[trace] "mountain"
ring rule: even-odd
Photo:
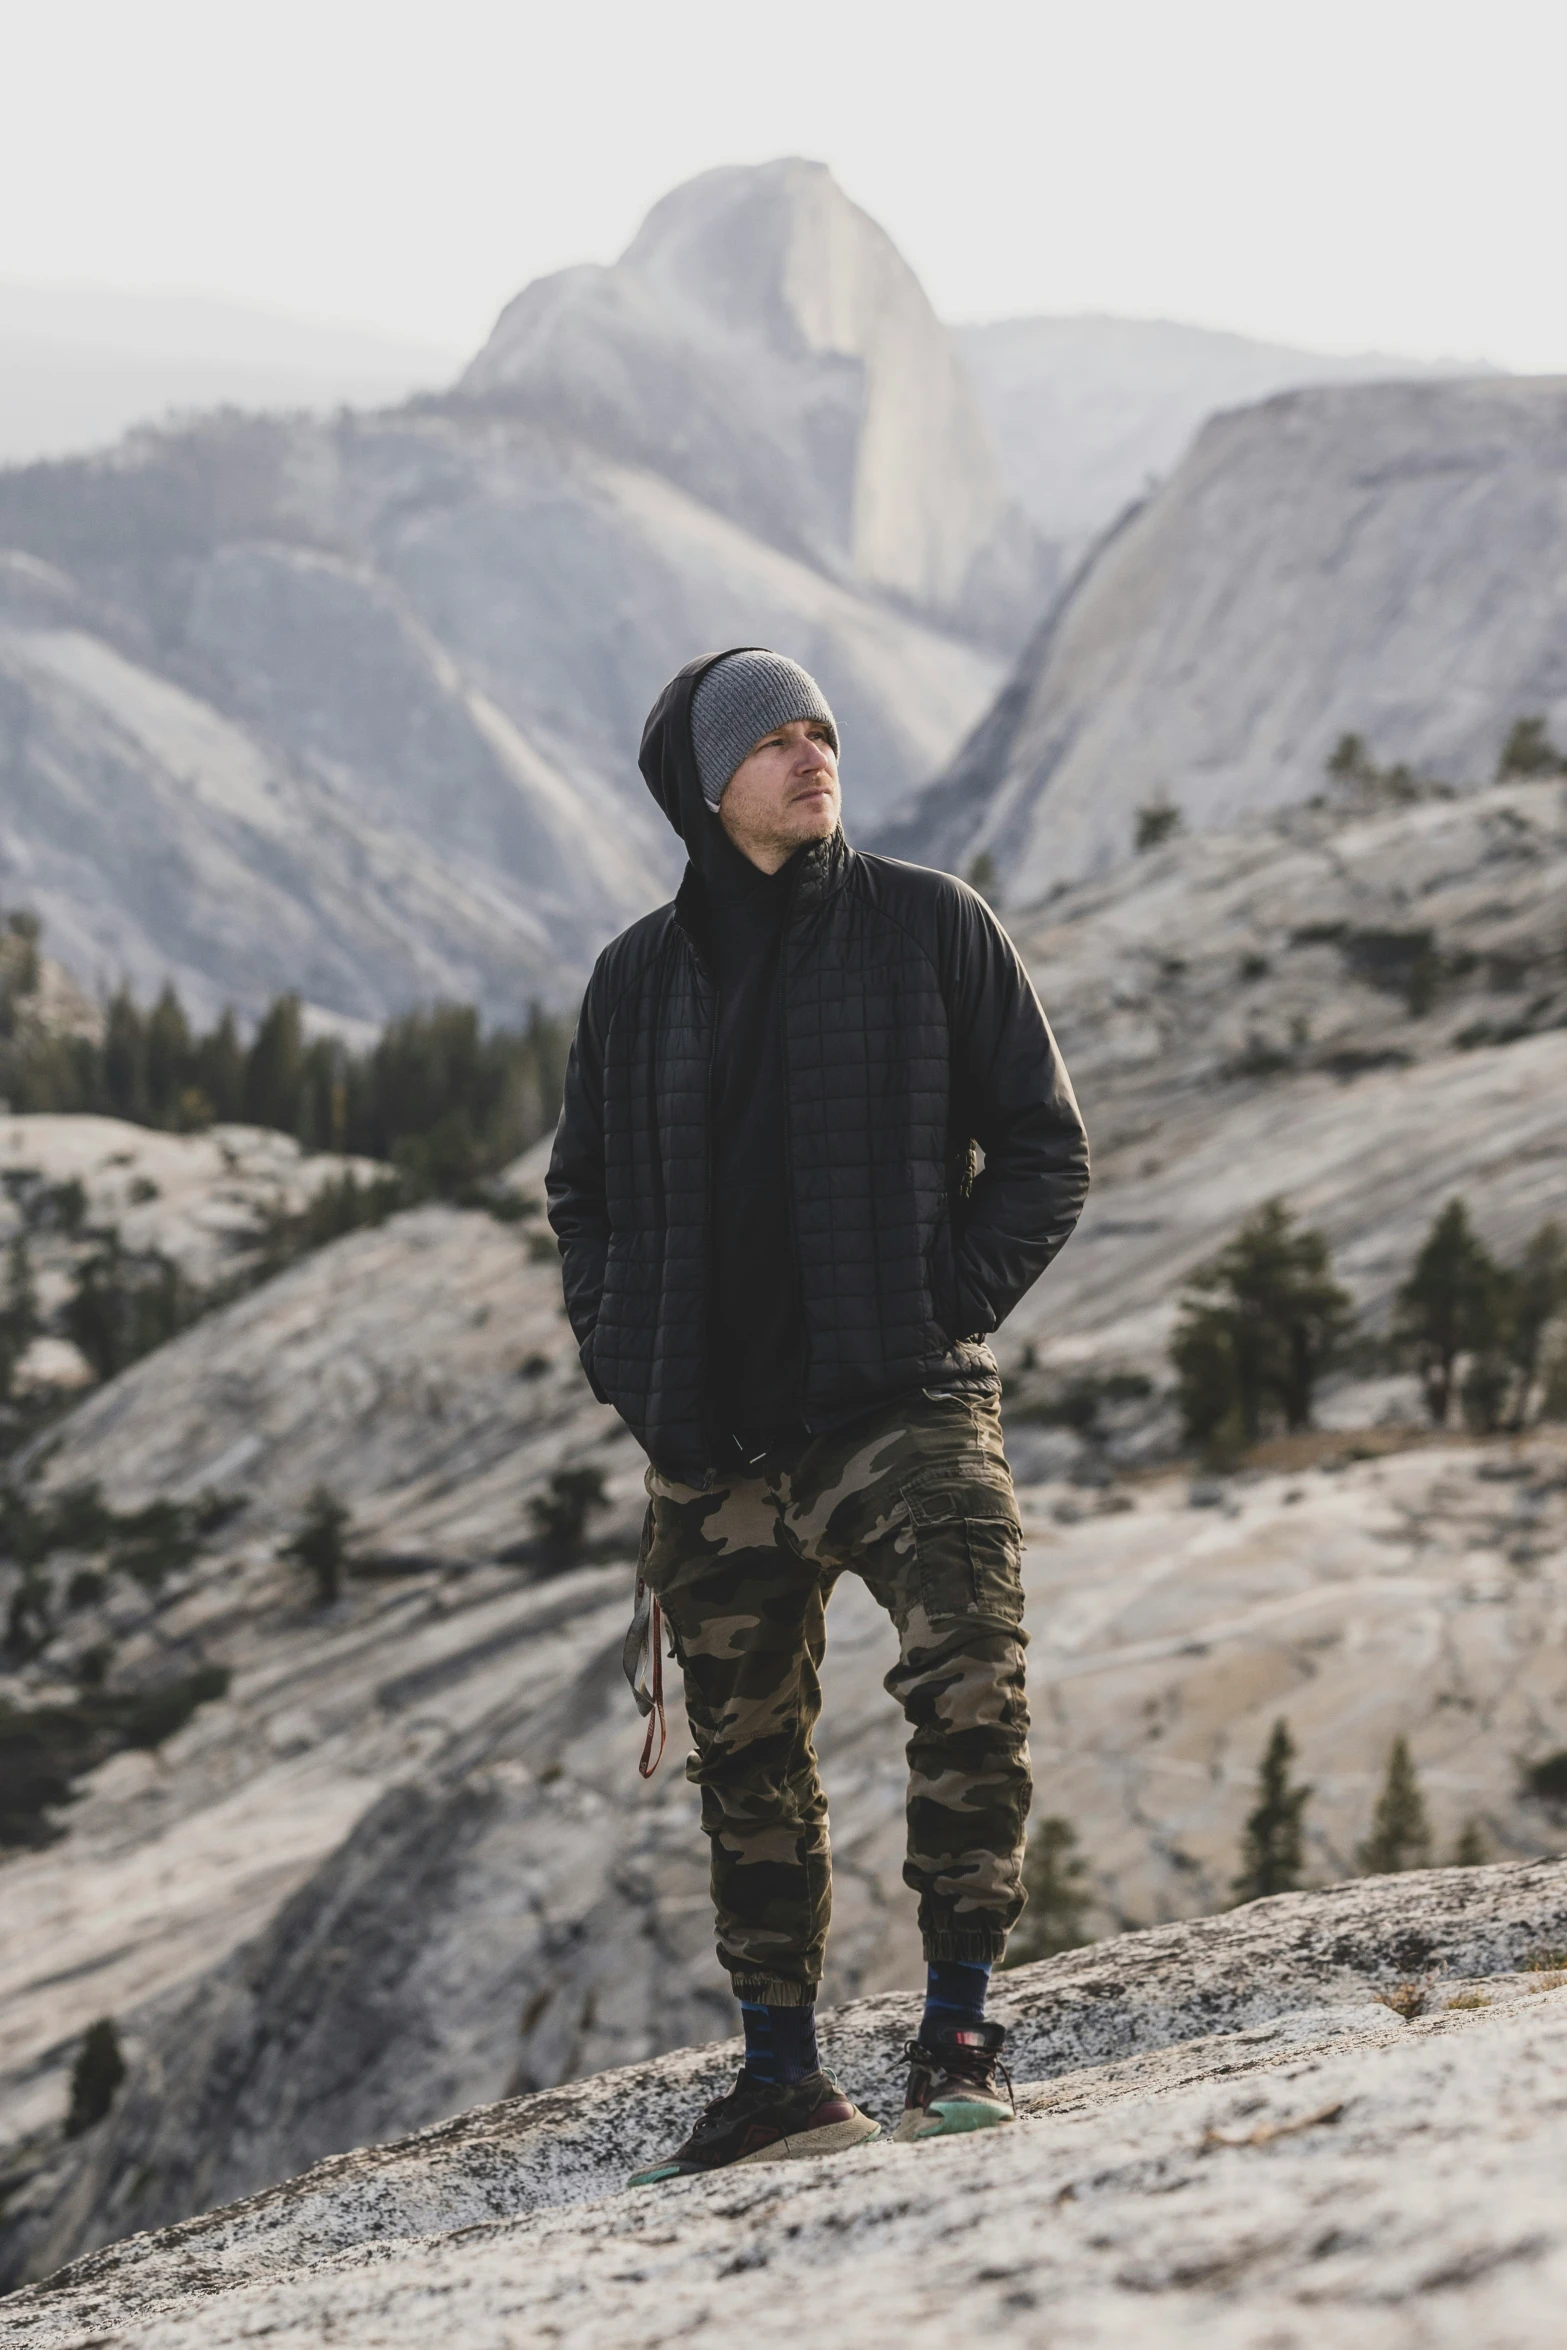
[[[381,404],[448,381],[457,361],[446,352],[397,337],[293,317],[211,297],[130,295],[102,289],[0,285],[0,464],[28,462],[109,444],[129,429],[168,415],[223,406],[275,410]]]
[[[1182,459],[1199,428],[1218,411],[1254,404],[1278,392],[1318,383],[1377,381],[1482,372],[1453,362],[1436,365],[1379,353],[1329,354],[1173,322],[1085,315],[1016,318],[958,327],[953,332],[1001,457],[1009,485],[1040,532],[1073,563],[1129,504],[1146,496]]]
[[[713,170],[663,199],[613,269],[580,267],[534,283],[512,303],[457,387],[458,397],[550,422],[627,463],[649,465],[780,549],[969,632],[1007,642],[1038,613],[1055,573],[1017,511],[955,345],[888,236],[843,194],[824,165],[788,158],[765,166]]]
[[[1015,638],[1038,592],[1032,535],[1010,504],[961,367],[903,263],[818,166],[786,164],[710,175],[662,205],[616,271],[570,273],[522,296],[458,386],[389,411],[321,417],[220,414],[134,435],[106,454],[0,472],[0,898],[38,908],[52,949],[88,983],[127,975],[145,992],[171,974],[199,1013],[297,987],[321,1010],[374,1020],[415,1000],[454,994],[513,1018],[532,995],[564,1005],[605,937],[671,889],[680,855],[634,768],[641,721],[660,683],[696,650],[745,640],[779,643],[818,673],[842,722],[850,821],[865,825],[947,758],[1000,682],[996,637]]]
[[[1562,514],[1567,508],[1567,381],[1502,379],[1305,389],[1212,420],[1171,479],[1103,542],[1026,650],[1001,695],[942,778],[882,830],[877,846],[957,868],[983,850],[1005,876],[1008,906],[1029,906],[1060,883],[1114,866],[1131,845],[1139,807],[1168,801],[1195,831],[1228,825],[1247,812],[1306,801],[1325,790],[1325,764],[1344,733],[1362,736],[1368,762],[1466,786],[1490,776],[1513,721],[1536,713],[1567,738],[1567,578],[1560,561]]]
[[[291,2346],[346,2339],[423,2350],[434,2315],[454,2350],[536,2339],[604,2350],[650,2332],[710,2350],[737,2337],[779,2350],[807,2335],[864,2350],[949,2343],[956,2310],[1005,2350],[1056,2337],[1089,2350],[1235,2350],[1329,2339],[1369,2350],[1461,2342],[1478,2350],[1551,2350],[1567,2268],[1560,2197],[1563,1974],[1554,1964],[1567,1929],[1567,1871],[1560,1864],[1418,1873],[1279,1898],[1030,1966],[998,1980],[993,2003],[1009,2024],[1018,2122],[958,2146],[875,2143],[825,2162],[789,2162],[627,2194],[624,2178],[668,2144],[670,2125],[728,2086],[740,2050],[733,2040],[478,2109],[399,2143],[340,2155],[261,2195],[96,2253],[5,2303],[15,2340],[47,2350],[131,2340],[151,2350],[229,2350],[263,2337]],[[825,2016],[828,2058],[884,2126],[896,2118],[901,2046],[918,2019],[908,1990]]]

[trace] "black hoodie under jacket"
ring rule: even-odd
[[[778,965],[780,1109],[799,1334],[791,1421],[820,1432],[919,1387],[995,1390],[999,1379],[984,1335],[995,1329],[1070,1237],[1088,1187],[1088,1145],[1069,1079],[1025,968],[983,899],[949,875],[851,850],[841,831],[790,859]],[[720,653],[686,665],[663,691],[645,726],[639,765],[653,795],[688,848],[690,862],[675,900],[634,924],[600,955],[583,1000],[547,1184],[550,1220],[562,1249],[566,1305],[594,1393],[614,1406],[664,1474],[697,1487],[734,1472],[733,1415],[719,1387],[713,1335],[734,1317],[715,1311],[714,1066],[721,1030],[714,980],[713,888],[733,884],[736,851],[702,797],[689,726],[693,690]],[[721,1111],[745,1071],[724,1070]]]

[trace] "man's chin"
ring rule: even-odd
[[[796,847],[829,838],[838,827],[838,811],[832,803],[826,802],[819,806],[811,806],[792,811],[787,833]]]

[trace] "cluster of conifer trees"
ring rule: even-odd
[[[220,1121],[244,1121],[292,1134],[306,1147],[390,1160],[418,1190],[454,1195],[506,1164],[552,1125],[559,1105],[570,1028],[535,1005],[520,1027],[484,1029],[473,1007],[445,1004],[397,1016],[367,1050],[356,1051],[334,1034],[309,1034],[298,996],[276,997],[247,1041],[231,1011],[205,1032],[193,1028],[172,985],[147,1009],[124,987],[107,1004],[102,1038],[48,1032],[36,1023],[0,1019],[0,1096],[17,1112],[95,1112],[169,1130],[196,1131]],[[21,965],[19,977],[36,985],[36,960]]]
[[[1284,1201],[1265,1202],[1219,1253],[1189,1276],[1170,1350],[1186,1437],[1211,1455],[1233,1454],[1272,1430],[1299,1431],[1310,1426],[1314,1389],[1353,1344],[1355,1317],[1349,1294],[1334,1280],[1325,1236],[1300,1227]],[[1523,1428],[1535,1416],[1567,1417],[1567,1348],[1560,1342],[1567,1309],[1567,1235],[1554,1220],[1540,1226],[1515,1264],[1500,1263],[1475,1233],[1464,1201],[1454,1198],[1436,1218],[1398,1294],[1393,1327],[1386,1339],[1360,1348],[1385,1369],[1406,1364],[1417,1371],[1432,1424],[1447,1425],[1455,1402],[1477,1433]]]
[[[1293,1777],[1297,1751],[1286,1719],[1276,1721],[1259,1767],[1256,1802],[1243,1825],[1239,1870],[1231,1887],[1237,1904],[1302,1888],[1306,1864],[1304,1816],[1315,1790]],[[1006,1965],[1015,1966],[1079,1947],[1095,1938],[1087,1929],[1095,1895],[1073,1824],[1058,1814],[1038,1819],[1029,1837],[1024,1870],[1029,1903],[1009,1943]],[[1450,1854],[1438,1857],[1420,1780],[1405,1736],[1394,1738],[1368,1830],[1355,1849],[1355,1862],[1362,1875],[1385,1875],[1431,1866],[1444,1856],[1448,1866],[1482,1866],[1492,1855],[1482,1823],[1472,1817],[1461,1826]],[[1567,1797],[1567,1752],[1550,1756],[1526,1775],[1527,1791],[1538,1799],[1558,1803]]]

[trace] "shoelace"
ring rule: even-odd
[[[979,2089],[990,2090],[996,2086],[995,2076],[999,2073],[1013,2111],[1017,2109],[1012,2077],[999,2051],[988,2051],[958,2046],[936,2050],[915,2039],[907,2044],[905,2053],[908,2063],[934,2073],[944,2073]]]
[[[709,2102],[694,2126],[691,2135],[695,2142],[726,2124],[735,2108],[746,2101],[747,2084],[743,2072],[732,2088]]]

